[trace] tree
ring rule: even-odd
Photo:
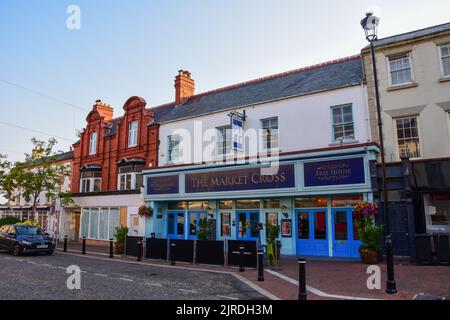
[[[46,196],[54,201],[61,196],[65,202],[70,201],[70,195],[66,193],[62,193],[62,185],[66,176],[70,176],[71,172],[69,166],[57,162],[57,153],[53,151],[57,141],[53,138],[49,139],[48,142],[42,141],[32,138],[31,140],[34,146],[31,154],[26,154],[24,162],[16,164],[15,168],[11,169],[13,173],[17,170],[14,177],[17,182],[17,187],[21,189],[23,196],[32,200],[32,213],[31,220],[34,220],[36,215],[37,202],[41,193],[45,192]]]
[[[0,154],[0,195],[4,196],[9,202],[13,197],[14,190],[16,189],[16,174],[17,172],[12,165],[7,159],[7,155]]]

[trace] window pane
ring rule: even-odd
[[[190,223],[189,228],[189,235],[196,235],[197,233],[197,214],[195,213],[190,213],[189,218]]]
[[[186,202],[180,202],[182,201],[176,202],[175,202],[171,201],[173,202],[168,202],[168,210],[182,210],[186,209]]]
[[[100,192],[101,190],[101,179],[94,179],[94,190],[92,191],[96,192]]]
[[[179,213],[178,215],[177,226],[177,234],[180,235],[184,235],[184,214]]]
[[[347,218],[347,212],[345,211],[337,211],[336,210],[334,219],[335,235],[335,240],[348,240]]]
[[[259,222],[259,213],[257,212],[252,212],[250,215],[250,228],[251,237],[255,237],[253,238],[259,237],[259,232],[256,228]]]
[[[205,210],[208,206],[208,201],[194,201],[192,202],[188,202],[188,210]]]
[[[230,220],[231,214],[229,213],[222,213],[221,216],[221,236],[224,237],[229,237],[231,234],[231,227]]]
[[[445,59],[444,57],[442,61],[443,65],[443,71],[445,76],[450,76],[450,57],[446,57]]]
[[[109,238],[116,239],[115,235],[116,233],[116,228],[119,227],[120,221],[120,213],[119,209],[115,208],[111,208],[110,210],[109,227]]]
[[[299,212],[298,215],[298,238],[301,239],[308,239],[310,238],[309,227],[309,213],[305,212]]]
[[[238,237],[241,238],[245,237],[246,236],[247,224],[246,226],[247,221],[246,217],[246,213],[239,213],[238,218]]]
[[[143,186],[143,178],[142,174],[137,174],[136,177],[136,182],[135,189],[138,190]]]
[[[98,209],[91,209],[90,226],[90,230],[89,237],[93,239],[97,239],[98,237],[98,222],[99,218]]]
[[[83,209],[82,215],[81,218],[81,237],[87,237],[90,235],[88,234],[89,228],[89,218],[90,212],[89,214],[89,209]]]
[[[108,222],[109,210],[106,208],[102,208],[101,211],[100,216],[99,235],[99,239],[108,240],[108,226],[109,228]]]
[[[352,207],[359,202],[363,201],[363,197],[361,193],[360,195],[350,195],[336,196],[332,196],[332,207]]]
[[[329,206],[327,205],[328,201],[327,197],[299,197],[295,199],[295,207],[298,208],[317,208],[315,207],[321,208]]]
[[[175,215],[173,214],[169,214],[168,225],[168,233],[170,234],[174,234],[175,226],[174,228],[175,220]]]
[[[236,203],[236,209],[259,209],[260,207],[260,201],[258,200],[237,200]]]
[[[280,199],[267,199],[263,200],[263,207],[266,208],[280,208]]]
[[[225,201],[219,201],[219,209],[232,209],[233,202],[231,201],[233,200],[227,200]]]
[[[314,235],[315,239],[320,240],[325,240],[327,237],[327,230],[326,223],[327,225],[326,217],[326,213],[324,212],[315,212],[314,215],[315,216],[314,221],[314,227],[315,227],[314,231]]]

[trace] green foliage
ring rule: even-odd
[[[0,220],[0,226],[6,225],[15,224],[21,221],[18,218],[14,217],[6,217],[1,219]]]
[[[280,227],[277,225],[268,224],[266,225],[267,231],[267,244],[272,244],[278,239],[280,232]]]
[[[211,226],[211,221],[206,218],[204,218],[199,220],[199,226],[198,239],[201,240],[208,240],[211,235],[210,224]]]
[[[116,234],[115,232],[116,242],[119,244],[124,244],[129,231],[128,227],[127,227],[123,225],[118,226],[120,227],[116,227]]]
[[[23,222],[19,222],[16,224],[20,225],[33,226],[31,227],[41,228],[40,224],[37,221],[33,220],[27,220]]]
[[[381,235],[384,229],[382,225],[377,226],[374,217],[366,215],[360,219],[356,219],[355,224],[359,234],[360,239],[363,244],[359,250],[378,251],[381,249],[381,242],[380,244]]]

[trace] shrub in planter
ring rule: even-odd
[[[120,227],[116,227],[116,231],[115,235],[116,239],[115,248],[115,253],[118,254],[123,254],[124,252],[124,247],[127,235],[129,230],[128,227],[121,225]]]
[[[277,240],[279,236],[280,232],[280,227],[277,225],[266,224],[267,232],[267,251],[268,261],[270,265],[274,259],[274,264],[276,264],[280,257],[281,247],[281,241]],[[270,258],[270,255],[273,255],[273,259]]]
[[[380,242],[380,237],[384,229],[382,225],[376,225],[375,221],[375,217],[378,212],[378,208],[377,204],[369,202],[360,202],[354,207],[353,214],[355,217],[355,225],[362,243],[359,250],[362,262],[368,264],[375,264],[379,262],[379,255],[381,247]]]

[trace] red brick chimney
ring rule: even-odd
[[[113,109],[110,105],[103,102],[100,99],[96,100],[96,101],[93,109],[98,111],[98,112],[102,118],[104,118],[105,121],[109,121],[112,120],[113,116]]]
[[[190,72],[182,70],[179,70],[179,74],[176,76],[175,81],[175,99],[176,105],[178,105],[182,103],[189,98],[194,95],[195,84],[193,78],[192,80]]]

